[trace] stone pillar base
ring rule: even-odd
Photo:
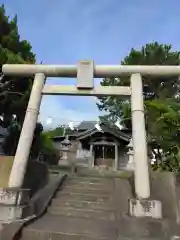
[[[0,205],[0,223],[6,223],[13,222],[17,220],[21,219],[23,210],[23,206],[14,206]]]
[[[28,195],[29,197],[29,191],[25,189],[11,188],[0,188],[0,222],[6,223],[7,222],[12,222],[18,219],[21,219],[23,210],[28,202],[29,200]]]
[[[162,217],[162,203],[160,201],[154,200],[146,200],[130,199],[129,202],[129,214],[134,217],[151,217],[155,219],[161,219]]]

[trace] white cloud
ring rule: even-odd
[[[39,120],[44,126],[49,128],[50,127],[52,128],[62,124],[67,124],[70,122],[79,123],[84,120],[97,120],[97,119],[100,114],[100,113],[97,108],[93,109],[93,111],[90,111],[90,109],[85,107],[86,108],[82,110],[82,108],[78,110],[78,107],[76,110],[68,108],[64,106],[63,107],[63,102],[62,100],[62,105],[59,97],[53,96],[44,96],[42,100],[40,111]],[[47,124],[47,120],[49,119],[52,118],[52,122],[51,124]]]

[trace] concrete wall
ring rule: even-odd
[[[4,188],[8,187],[9,176],[10,176],[11,171],[14,159],[14,156],[0,156],[0,188]]]
[[[0,156],[0,188],[4,188],[8,187],[8,183],[10,174],[12,168],[14,157],[15,156]]]
[[[48,178],[48,171],[47,166],[43,163],[38,162],[34,161],[35,162],[29,162],[27,167],[26,174],[24,180],[24,186],[21,187],[32,189],[31,190],[32,194],[38,189],[45,184]],[[7,188],[8,186],[9,178],[11,171],[14,159],[14,156],[0,156],[0,188]]]
[[[178,196],[177,191],[180,186],[180,185],[176,180],[176,174],[172,172],[152,172],[151,170],[150,174],[151,192],[151,198],[156,200],[160,200],[162,203],[163,208],[162,209],[163,213],[163,217],[166,218],[176,221],[179,217],[179,212],[178,199],[180,196]]]
[[[45,163],[34,161],[30,161],[28,164],[26,172],[24,179],[24,182],[22,187],[26,189],[30,189],[30,197],[39,189],[45,186],[45,185],[48,181],[49,173],[48,174],[48,169]]]

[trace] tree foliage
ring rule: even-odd
[[[180,118],[179,90],[179,78],[172,76],[157,76],[155,77],[150,75],[143,77],[143,89],[145,113],[145,117],[149,147],[157,159],[156,163],[160,161],[163,169],[168,166],[168,169],[174,171],[175,167],[170,167],[172,160],[170,161],[167,159],[176,159],[176,163],[179,153]],[[121,63],[123,65],[179,65],[180,51],[173,51],[171,45],[164,45],[156,42],[154,43],[147,44],[139,50],[132,49],[130,53]],[[107,112],[107,115],[104,116],[105,120],[110,119],[114,121],[120,118],[125,126],[131,128],[131,109],[130,100],[124,99],[121,97],[105,97],[99,98],[100,102],[98,104],[99,109]],[[125,76],[121,77],[111,78],[106,78],[100,83],[104,86],[112,85],[123,86],[130,86],[130,78]],[[176,164],[176,170],[180,170],[178,164]],[[165,164],[169,161],[169,165]]]
[[[9,77],[5,76],[0,83],[0,115],[3,116],[3,121],[1,121],[1,125],[8,128],[9,134],[4,143],[4,150],[7,155],[13,155],[15,154],[25,114],[32,86],[33,80],[34,79],[22,77]],[[21,40],[20,35],[18,30],[17,19],[17,15],[11,20],[6,14],[3,4],[0,8],[0,70],[3,64],[14,64],[22,64],[35,63],[35,55],[32,51],[32,47],[30,43],[26,40]],[[52,144],[50,140],[44,137],[43,128],[42,124],[37,122],[32,145],[30,156],[32,158],[37,158],[40,152],[44,151],[52,153],[54,150]],[[13,115],[16,115],[16,120],[13,119]]]
[[[44,131],[42,135],[43,143],[42,152],[44,161],[50,163],[48,164],[56,165],[59,160],[59,154],[58,150],[56,150],[53,144],[53,142],[52,138],[58,136],[63,136],[71,133],[73,131],[70,128],[65,125],[60,125],[54,129],[46,131]]]
[[[49,130],[45,132],[46,135],[51,138],[51,137],[60,136],[66,135],[71,133],[72,131],[70,128],[65,125],[61,125],[55,128],[56,129]]]
[[[57,152],[55,148],[51,139],[46,132],[43,132],[43,127],[41,123],[37,123],[33,138],[33,140],[30,153],[30,159],[32,160],[41,158],[41,161],[43,161],[47,163],[53,162],[57,162]],[[9,135],[7,136],[3,145],[4,151],[6,155],[10,155],[13,156],[15,155],[18,142],[21,131],[21,127],[16,122],[9,127]]]
[[[8,129],[9,131],[9,133],[5,140],[3,145],[4,151],[6,155],[14,156],[16,151],[21,131],[21,126],[16,122],[14,122],[14,123],[10,125]],[[37,123],[36,126],[36,128],[34,134],[31,150],[30,156],[33,158],[37,158],[39,153],[43,147],[43,143],[41,135],[42,135],[43,127],[41,123]]]
[[[32,51],[32,47],[30,43],[25,40],[21,40],[18,30],[17,21],[17,15],[11,20],[6,14],[4,6],[1,6],[0,9],[0,70],[3,64],[10,63],[22,64],[27,63],[35,63],[35,55]],[[0,84],[0,114],[4,116],[4,124],[7,126],[11,124],[12,116],[14,114],[16,114],[18,122],[22,123],[24,116],[30,92],[32,85],[32,79],[27,78],[15,77],[4,77]]]

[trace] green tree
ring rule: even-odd
[[[165,163],[167,159],[174,155],[178,154],[179,139],[178,141],[180,126],[179,84],[179,78],[166,76],[161,77],[147,76],[143,78],[143,89],[145,109],[145,116],[149,147],[152,152],[156,155],[156,159],[161,160],[161,166]],[[173,51],[171,45],[164,45],[156,42],[154,43],[147,44],[139,50],[132,49],[130,53],[121,63],[123,65],[179,65],[180,52],[176,51]],[[107,115],[103,118],[114,120],[121,119],[123,124],[131,129],[131,111],[130,100],[126,100],[121,97],[103,97],[98,99],[101,101],[98,104],[99,109],[107,112]],[[129,77],[111,78],[106,78],[100,83],[104,86],[110,85],[125,86],[129,86],[130,82]],[[153,150],[155,149],[162,149],[158,153]],[[169,167],[170,170],[174,170],[173,169]]]
[[[14,155],[16,150],[24,117],[26,111],[27,105],[33,82],[33,78],[21,77],[8,77],[6,76],[1,79],[0,86],[0,114],[5,119],[0,123],[9,129],[9,134],[4,143],[4,149],[6,154],[10,155]],[[31,64],[35,63],[35,55],[32,51],[31,45],[28,41],[20,39],[17,22],[17,15],[11,20],[6,14],[4,4],[0,8],[0,68],[2,68],[2,65],[7,63],[12,64],[12,63],[21,64]],[[43,128],[41,124],[37,123],[32,144],[30,156],[33,158],[37,158],[39,153],[45,148],[47,148],[47,142],[43,137]],[[16,119],[17,120],[13,121],[13,117],[14,113],[16,115]]]
[[[45,131],[42,134],[43,143],[42,152],[41,150],[43,157],[44,161],[48,163],[53,165],[57,164],[57,163],[59,159],[59,154],[58,150],[56,150],[53,143],[52,138],[58,136],[62,136],[73,133],[72,132],[72,130],[68,127],[65,125],[61,125],[57,127],[56,128],[51,130]]]
[[[60,136],[66,135],[72,133],[72,130],[68,127],[65,125],[61,125],[55,128],[56,129],[49,130],[45,132],[47,136],[51,137]]]
[[[22,64],[27,63],[35,63],[35,54],[31,51],[32,48],[29,42],[25,40],[20,40],[20,36],[18,31],[17,20],[17,15],[12,20],[7,16],[5,11],[4,4],[0,8],[0,68],[2,68],[2,65],[8,63],[18,63]],[[13,113],[16,114],[18,122],[22,124],[28,100],[32,85],[32,79],[28,78],[16,77],[4,77],[0,83],[0,114],[4,116],[4,122],[5,126],[9,126],[11,123]]]
[[[54,163],[54,165],[57,161],[57,151],[55,148],[51,139],[46,132],[43,132],[43,127],[41,123],[37,123],[36,125],[36,129],[35,130],[32,144],[30,154],[30,159],[33,160],[38,159],[41,157],[43,157],[42,161],[49,163]],[[21,131],[21,127],[16,122],[10,126],[9,129],[9,134],[5,140],[3,146],[5,154],[8,155],[14,156],[15,154],[19,138]]]
[[[4,151],[6,155],[14,156],[16,151],[17,146],[19,139],[21,131],[21,126],[16,122],[14,122],[8,127],[9,133],[4,142],[3,147]],[[38,156],[38,155],[44,146],[43,140],[42,137],[43,127],[41,123],[37,123],[36,125],[36,129],[35,130],[32,144],[31,148],[30,157],[33,158],[37,158]]]
[[[52,140],[46,133],[47,132],[43,132],[41,136],[42,140],[42,146],[41,150],[42,160],[43,161],[51,165],[56,165],[58,163],[59,159],[59,151],[55,148]]]

